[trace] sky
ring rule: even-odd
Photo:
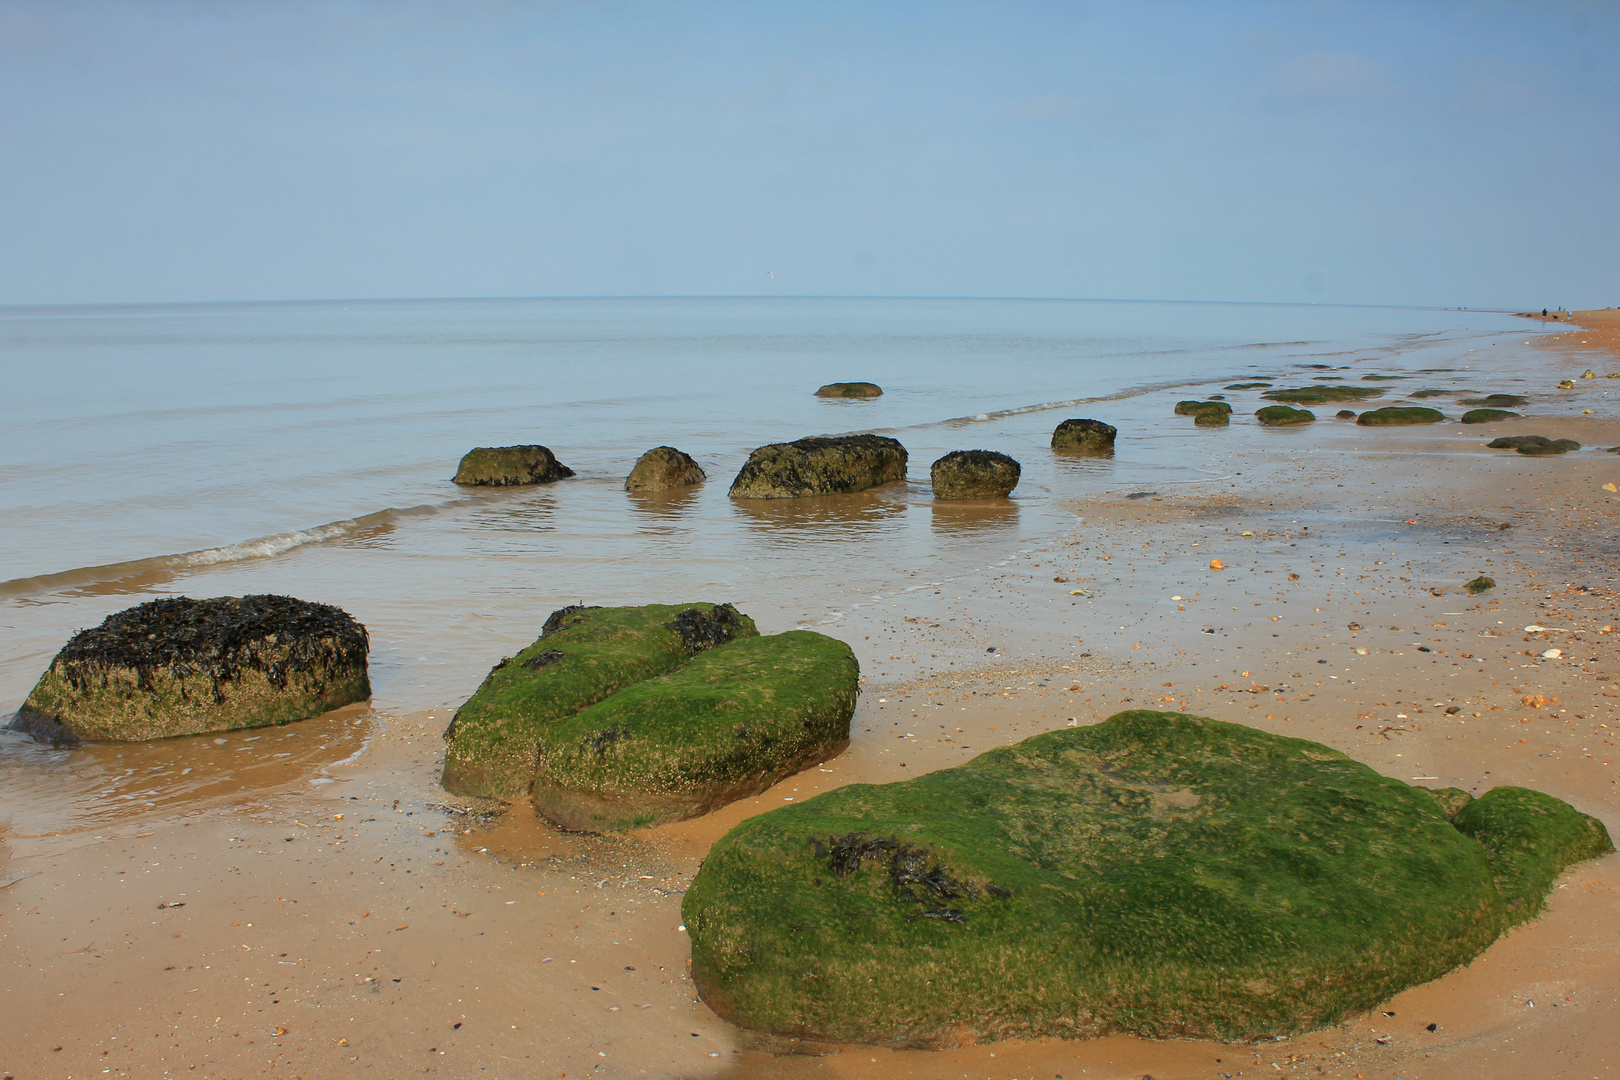
[[[453,3],[0,1],[0,305],[415,297],[710,295],[1017,296],[1543,308],[1620,306],[1620,5],[1610,3],[1042,2]]]

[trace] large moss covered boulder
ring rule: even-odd
[[[689,604],[612,608],[567,608],[553,614],[536,643],[497,665],[449,726],[443,784],[451,792],[509,799],[530,795],[540,813],[567,828],[591,831],[623,830],[691,817],[766,788],[808,765],[835,755],[846,742],[858,684],[858,664],[844,642],[802,630],[761,638],[752,621],[729,605]]]
[[[893,438],[866,434],[849,436],[804,438],[793,442],[765,445],[753,451],[735,478],[729,492],[731,498],[787,498],[855,492],[905,478],[908,456],[902,444]]]
[[[365,627],[337,607],[274,595],[197,599],[181,597],[158,599],[110,616],[97,627],[76,633],[57,655],[18,711],[17,727],[56,740],[134,741],[279,724],[309,718],[370,697],[367,667],[369,640]]]
[[[673,447],[661,446],[652,449],[640,456],[625,481],[624,487],[628,491],[661,491],[682,488],[702,483],[707,475],[691,456]]]
[[[952,451],[934,462],[931,467],[931,485],[935,499],[952,500],[969,500],[1007,497],[1016,486],[1021,476],[1021,466],[1014,458],[998,452],[983,450]]]
[[[550,449],[539,445],[521,445],[504,447],[479,447],[468,452],[460,461],[454,483],[473,486],[515,486],[548,483],[575,476],[574,471],[558,462]]]
[[[1601,824],[1550,797],[1516,788],[1498,788],[1458,809],[1322,745],[1184,714],[1132,710],[1092,727],[1050,732],[984,754],[964,765],[892,785],[852,785],[743,822],[715,845],[682,903],[699,993],[720,1015],[745,1027],[803,1038],[929,1048],[1004,1038],[1091,1037],[1109,1034],[1230,1039],[1272,1037],[1329,1025],[1472,960],[1508,926],[1533,914],[1563,867],[1614,850]]]
[[[1051,438],[1051,449],[1062,452],[1105,455],[1113,453],[1117,432],[1114,426],[1098,420],[1083,418],[1071,418],[1063,421],[1056,427]]]
[[[883,393],[881,387],[874,383],[858,381],[856,382],[840,382],[823,385],[816,392],[816,396],[825,398],[866,399],[880,397]]]

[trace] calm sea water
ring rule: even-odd
[[[830,623],[861,602],[991,565],[1073,525],[1069,501],[1093,492],[1167,486],[1220,474],[1235,442],[1268,436],[1244,422],[1254,394],[1231,393],[1240,421],[1229,430],[1198,429],[1169,417],[1169,402],[1262,374],[1296,381],[1373,372],[1490,371],[1492,389],[1512,389],[1533,325],[1498,314],[1450,311],[1286,306],[992,300],[633,299],[441,301],[0,309],[0,365],[6,389],[0,492],[0,717],[13,710],[71,632],[152,596],[282,592],[344,606],[371,628],[377,704],[406,710],[461,700],[494,661],[532,640],[547,612],[564,604],[732,600],[771,630]],[[895,435],[912,453],[908,484],[842,498],[743,505],[726,497],[730,480],[754,446],[809,435],[858,431]],[[929,463],[950,449],[1001,449],[1023,462],[1023,482],[1005,504],[934,505],[927,486]],[[448,479],[469,447],[544,443],[579,475],[558,485],[504,490],[460,490]],[[708,470],[709,483],[679,498],[630,497],[621,484],[640,452],[663,443],[688,451]],[[1068,415],[1104,418],[1122,431],[1113,461],[1060,461],[1048,451],[1050,429]],[[854,378],[882,384],[881,400],[817,400],[820,383]]]

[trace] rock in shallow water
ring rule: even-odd
[[[745,1027],[803,1038],[931,1048],[1000,1038],[1083,1037],[1125,1032],[1149,1037],[1266,1038],[1328,1025],[1473,959],[1507,927],[1532,915],[1564,866],[1614,850],[1601,824],[1545,794],[1498,787],[1463,807],[1379,774],[1326,746],[1184,714],[1132,711],[1093,727],[1051,732],[905,783],[849,786],[741,823],[713,848],[683,901],[698,991],[720,1015]]]
[[[134,741],[279,724],[309,718],[370,697],[367,664],[369,641],[365,628],[340,608],[273,594],[198,600],[184,597],[159,599],[109,616],[99,627],[78,632],[56,656],[19,711],[16,726],[40,736],[59,740]]]
[[[443,785],[453,793],[512,799],[529,794],[540,813],[567,828],[598,832],[630,829],[690,817],[764,789],[786,776],[837,753],[847,740],[858,680],[858,666],[848,647],[835,639],[802,630],[761,638],[752,621],[729,605],[689,604],[610,608],[566,608],[549,617],[540,639],[514,657],[502,661],[456,715],[448,731]]]
[[[969,500],[1007,497],[1016,486],[1021,476],[1021,465],[1009,456],[998,452],[982,450],[948,452],[931,465],[931,481],[934,498],[946,500]]]
[[[667,446],[660,446],[645,452],[636,462],[624,485],[626,491],[662,491],[695,485],[704,481],[707,476],[693,458],[678,449]]]
[[[540,445],[520,445],[504,447],[479,447],[468,452],[460,461],[454,483],[472,486],[518,486],[553,482],[575,476],[574,471],[558,462],[550,449]]]
[[[1430,424],[1444,421],[1444,416],[1440,411],[1432,408],[1419,406],[1390,406],[1362,412],[1358,417],[1356,423],[1361,426],[1401,426]]]
[[[804,438],[790,443],[769,444],[754,450],[733,481],[729,493],[732,498],[787,498],[855,492],[904,478],[909,455],[903,446],[894,438],[866,434],[849,436]]]
[[[1274,405],[1260,408],[1254,414],[1259,424],[1263,426],[1287,426],[1315,422],[1316,416],[1310,410],[1299,409],[1284,405]]]
[[[857,381],[825,384],[816,391],[817,397],[866,399],[880,397],[884,391],[877,384]]]
[[[1057,451],[1087,454],[1113,454],[1117,431],[1114,426],[1095,419],[1071,418],[1063,421],[1056,427],[1051,438],[1051,448]]]

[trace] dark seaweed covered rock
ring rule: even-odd
[[[763,789],[796,771],[836,753],[847,740],[859,669],[846,644],[805,630],[761,638],[752,621],[729,605],[689,604],[618,608],[572,607],[553,614],[539,640],[497,666],[456,715],[448,731],[443,785],[454,793],[509,799],[530,795],[540,813],[567,828],[592,831],[622,830],[691,817]]]
[[[1496,585],[1495,580],[1488,576],[1482,575],[1466,583],[1465,587],[1470,594],[1477,594],[1495,588]]]
[[[476,486],[513,486],[549,483],[576,475],[572,470],[558,462],[550,449],[538,444],[502,447],[482,447],[471,450],[461,460],[453,482],[458,484]]]
[[[76,633],[56,656],[18,712],[17,726],[44,737],[62,740],[135,741],[285,723],[315,716],[371,696],[366,664],[370,640],[364,627],[338,607],[274,595],[197,599],[182,597],[158,599],[110,616],[97,627]]]
[[[1559,439],[1555,440],[1539,435],[1502,436],[1487,443],[1487,448],[1504,449],[1513,449],[1526,456],[1548,456],[1559,455],[1581,448],[1581,444],[1572,439]]]
[[[754,450],[735,478],[728,494],[734,498],[788,498],[856,492],[905,477],[908,456],[904,447],[894,438],[864,434],[851,436],[803,438],[791,443],[770,444]]]
[[[1154,1038],[1270,1038],[1330,1025],[1472,960],[1507,927],[1530,916],[1562,868],[1613,850],[1602,824],[1545,795],[1502,787],[1464,804],[1381,775],[1327,746],[1183,714],[1132,711],[1087,728],[1058,730],[986,753],[964,765],[891,785],[850,785],[740,823],[712,849],[682,902],[697,989],[721,1016],[744,1027],[808,1039],[932,1048],[1003,1038],[1083,1038],[1122,1032]]]
[[[624,484],[626,491],[662,491],[695,485],[706,480],[706,474],[690,455],[670,446],[660,446],[647,451],[637,460]]]
[[[1118,430],[1113,426],[1095,419],[1072,418],[1063,421],[1056,427],[1051,438],[1052,450],[1086,454],[1112,454]]]
[[[1462,399],[1461,403],[1465,405],[1508,409],[1520,407],[1528,403],[1528,398],[1520,395],[1495,393],[1476,398]]]
[[[1337,419],[1355,419],[1357,415],[1355,411],[1347,409],[1341,409],[1334,414]]]
[[[1325,385],[1265,391],[1261,395],[1262,399],[1304,405],[1317,405],[1342,401],[1353,402],[1379,396],[1384,392],[1381,388]]]
[[[952,500],[1000,498],[1009,495],[1019,481],[1021,470],[1019,463],[1008,455],[986,450],[952,451],[934,462],[931,468],[931,483],[935,499]]]
[[[821,397],[855,399],[877,398],[883,394],[882,388],[873,383],[856,381],[858,382],[842,382],[826,384],[818,389],[815,396]]]
[[[1274,384],[1269,381],[1252,381],[1250,382],[1240,382],[1228,385],[1223,388],[1227,390],[1244,390],[1260,388],[1269,388]]]
[[[1430,424],[1444,421],[1444,416],[1440,411],[1432,408],[1419,406],[1390,406],[1362,412],[1357,418],[1357,424],[1361,426],[1400,426]]]
[[[1465,424],[1487,423],[1506,419],[1517,418],[1520,414],[1510,411],[1492,408],[1480,408],[1467,411],[1461,416],[1461,422]]]
[[[1274,405],[1261,408],[1254,413],[1258,423],[1264,426],[1288,426],[1312,422],[1317,418],[1309,410],[1293,408],[1285,405]]]

